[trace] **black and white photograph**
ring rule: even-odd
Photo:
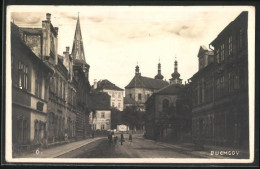
[[[254,158],[255,99],[255,8],[251,6],[110,6],[94,5],[90,6],[42,5],[35,6],[11,5],[7,7],[6,22],[6,95],[5,158],[7,162],[34,163],[173,163],[252,163]]]

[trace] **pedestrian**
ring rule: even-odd
[[[123,145],[124,137],[122,132],[121,135],[121,145]]]
[[[112,142],[112,133],[110,133],[109,132],[108,137],[109,146],[111,146]]]
[[[129,132],[129,141],[132,142],[132,134],[133,133]]]

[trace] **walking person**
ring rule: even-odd
[[[124,137],[122,132],[121,135],[121,145],[123,145]]]
[[[112,140],[112,134],[111,131],[108,135],[109,148],[110,146],[111,148]]]
[[[132,142],[132,134],[133,133],[129,132],[129,141]]]

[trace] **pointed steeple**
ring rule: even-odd
[[[72,50],[72,53],[73,59],[84,61],[85,61],[85,56],[84,52],[83,41],[81,31],[80,25],[79,14],[78,17],[76,27],[74,38]]]

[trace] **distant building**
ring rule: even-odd
[[[248,39],[247,34],[248,16],[248,12],[242,12],[239,16],[221,31],[215,40],[211,42],[210,46],[214,46],[214,51],[210,51],[202,46],[199,51],[198,55],[199,65],[199,69],[197,73],[193,75],[191,84],[192,88],[192,129],[193,141],[196,143],[200,142],[200,143],[220,146],[224,146],[244,148],[248,148],[249,144],[249,125],[248,121],[249,117],[248,96]]]
[[[182,79],[180,79],[180,74],[178,72],[178,64],[177,60],[175,60],[174,65],[174,72],[171,74],[172,78],[170,80],[170,84],[182,84]]]
[[[159,90],[154,92],[151,97],[149,97],[145,104],[146,105],[145,124],[145,137],[147,138],[160,140],[161,139],[170,139],[174,141],[182,141],[184,136],[190,135],[191,131],[191,111],[190,107],[191,107],[189,96],[190,92],[189,84],[183,85],[180,79],[179,80],[180,75],[177,70],[177,61],[175,61],[175,70],[172,77],[172,83],[169,85]]]
[[[114,84],[107,80],[101,80],[97,82],[94,82],[94,88],[95,90],[108,93],[111,97],[110,106],[113,107],[117,108],[118,110],[123,111],[124,105],[124,90],[120,88]]]
[[[90,94],[91,98],[91,112],[89,115],[89,123],[91,124],[92,130],[96,131],[97,130],[107,130],[111,129],[111,117],[110,100],[111,98],[107,93],[103,92],[93,92]]]
[[[139,110],[144,111],[145,111],[145,103],[148,98],[156,91],[160,89],[169,85],[169,84],[167,81],[161,80],[162,78],[159,70],[158,72],[158,76],[154,77],[157,79],[141,76],[141,74],[139,71],[139,67],[137,64],[135,71],[135,75],[133,78],[125,88],[125,98],[129,100],[128,98],[133,98],[135,102],[136,105],[132,105],[139,107]],[[159,63],[159,68],[161,68],[160,65]]]
[[[137,102],[132,98],[128,97],[124,97],[124,109],[128,107],[130,107],[134,105],[137,105]]]

